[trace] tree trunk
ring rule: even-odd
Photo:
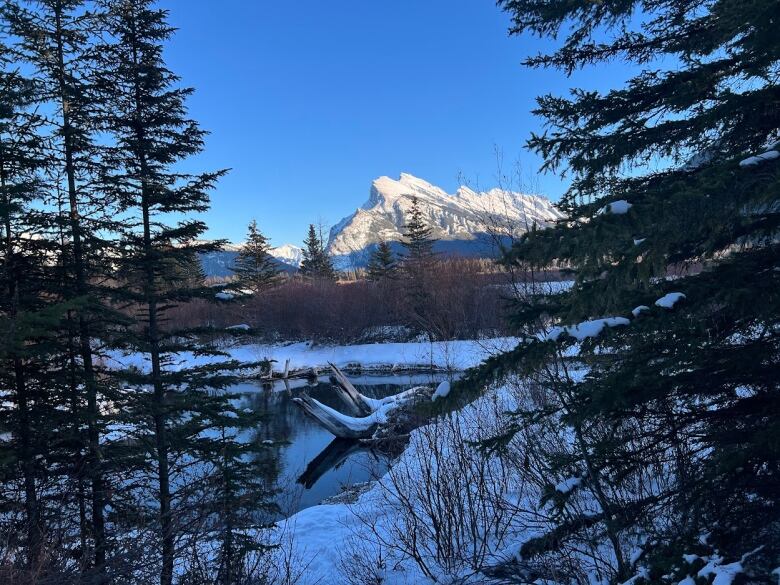
[[[95,544],[94,563],[99,582],[105,581],[106,544],[105,537],[104,502],[104,490],[98,424],[97,387],[94,371],[92,351],[90,343],[89,325],[83,313],[79,312],[78,316],[79,338],[79,350],[84,372],[84,381],[87,399],[88,463],[87,467],[92,489],[92,527]],[[55,39],[57,47],[57,71],[62,113],[64,153],[68,192],[69,216],[73,246],[74,266],[76,281],[76,291],[79,296],[86,296],[88,292],[86,272],[82,244],[82,229],[75,175],[73,133],[69,112],[70,107],[65,80],[65,68],[63,48],[62,7],[59,3],[55,9]]]

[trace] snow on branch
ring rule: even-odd
[[[608,204],[597,212],[597,214],[608,214],[621,215],[626,214],[633,205],[625,200],[618,200]]]
[[[739,167],[750,167],[758,165],[766,161],[776,159],[780,156],[780,151],[776,150],[767,150],[767,151],[757,155],[749,157],[739,162]]]
[[[677,302],[682,299],[686,298],[686,295],[680,292],[672,292],[667,294],[655,301],[655,305],[663,308],[672,309]]]

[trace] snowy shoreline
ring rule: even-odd
[[[519,339],[511,337],[477,340],[462,340],[434,342],[383,343],[348,345],[317,345],[311,342],[284,344],[243,344],[221,349],[227,356],[196,356],[188,352],[180,353],[168,368],[175,371],[187,366],[211,364],[232,360],[249,363],[265,360],[273,360],[272,370],[275,375],[281,374],[288,363],[288,373],[293,374],[305,372],[317,373],[328,370],[330,362],[346,372],[385,372],[389,373],[419,371],[462,371],[478,365],[493,355],[510,350],[519,343]],[[115,367],[135,367],[145,371],[149,369],[149,362],[145,355],[114,352],[108,358],[108,365]]]

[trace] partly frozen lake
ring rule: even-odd
[[[344,487],[368,481],[384,473],[387,468],[387,456],[363,448],[355,442],[338,440],[306,415],[291,399],[304,391],[321,402],[340,410],[344,410],[327,377],[321,377],[314,381],[296,380],[291,384],[292,394],[288,394],[280,382],[273,385],[247,382],[234,386],[230,391],[241,394],[240,407],[267,414],[267,422],[258,426],[252,440],[286,442],[275,449],[276,461],[269,461],[267,479],[281,490],[277,500],[283,515],[287,516],[340,493]],[[451,379],[452,374],[438,372],[421,374],[353,376],[349,378],[360,392],[368,396],[379,398],[400,392],[414,386],[427,385],[434,386],[443,380]]]

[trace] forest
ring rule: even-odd
[[[523,67],[569,75],[588,68],[632,64],[630,77],[602,92],[580,88],[539,95],[534,112],[544,129],[520,139],[544,161],[540,171],[565,177],[567,188],[556,205],[562,217],[549,225],[531,222],[510,239],[498,233],[495,258],[463,257],[436,251],[435,227],[412,190],[404,200],[402,240],[377,242],[365,266],[346,272],[330,257],[321,225],[310,222],[299,268],[282,270],[262,229],[274,219],[255,214],[228,278],[207,278],[201,259],[224,248],[226,240],[206,238],[206,214],[228,169],[195,169],[209,140],[188,111],[192,93],[165,61],[176,34],[163,0],[2,0],[0,12],[0,584],[315,585],[491,584],[564,585],[769,585],[780,580],[780,83],[780,4],[775,0],[497,0],[512,37],[545,39],[547,51],[523,56]],[[214,10],[243,10],[240,1]]]

